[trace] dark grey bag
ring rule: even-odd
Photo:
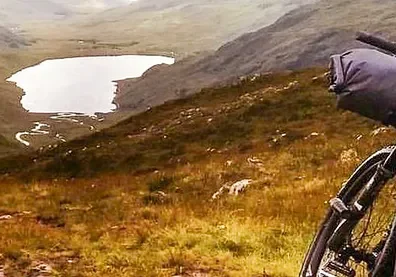
[[[335,55],[331,57],[330,68],[330,79],[331,83],[330,90],[337,94],[337,106],[342,109],[349,110],[375,120],[383,122],[384,124],[396,126],[396,57],[371,49],[354,49],[339,55]]]

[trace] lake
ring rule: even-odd
[[[13,82],[25,92],[21,101],[23,107],[30,112],[37,113],[55,113],[70,112],[81,113],[91,115],[98,112],[107,113],[117,109],[113,102],[116,90],[116,83],[113,81],[129,78],[139,77],[152,66],[160,64],[174,64],[174,58],[159,56],[129,55],[121,56],[103,56],[56,59],[47,60],[37,65],[21,70],[10,77],[7,81]]]

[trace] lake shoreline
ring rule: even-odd
[[[22,105],[27,111],[37,113],[49,113],[70,112],[87,114],[104,113],[114,112],[118,105],[114,105],[116,96],[119,91],[119,80],[134,78],[138,78],[144,75],[149,69],[161,64],[166,64],[170,65],[174,63],[174,58],[160,56],[138,55],[111,55],[101,56],[89,56],[58,59],[48,59],[33,66],[22,69],[7,79],[7,80],[23,90],[24,93],[21,100]],[[37,80],[45,80],[47,81],[41,83]]]
[[[146,71],[160,64],[174,64],[174,58],[161,56],[147,55],[90,55],[92,56],[75,57],[56,59],[48,59],[40,62],[35,65],[20,70],[6,80],[22,91],[20,102],[29,115],[34,114],[42,114],[45,119],[33,122],[36,126],[38,121],[46,126],[56,127],[58,123],[67,123],[73,128],[87,126],[90,132],[97,130],[96,123],[90,122],[92,118],[98,119],[98,115],[118,112],[118,105],[115,100],[119,89],[119,80],[132,78],[138,78],[144,75]],[[51,137],[56,140],[66,141],[66,135],[60,132],[53,131],[49,132],[35,132],[35,128],[28,127],[18,131],[13,138],[27,147],[31,147],[31,138],[38,135]]]
[[[140,54],[148,56],[156,56],[161,55],[172,57],[172,52],[165,49],[158,49],[154,50],[127,46],[119,48],[100,48],[94,49],[89,44],[81,45],[73,41],[65,40],[57,41],[42,39],[38,39],[28,46],[23,48],[15,49],[6,49],[0,53],[0,77],[3,81],[0,84],[0,88],[2,91],[2,100],[9,104],[0,111],[0,133],[14,147],[0,147],[0,156],[4,156],[21,152],[26,151],[26,147],[18,147],[19,143],[15,139],[15,134],[24,130],[30,130],[36,121],[46,122],[48,118],[48,113],[30,113],[24,109],[20,103],[20,99],[24,96],[24,92],[14,84],[4,80],[9,78],[15,73],[25,68],[37,65],[48,59],[62,59],[88,56],[92,57],[103,56],[112,56],[133,55]],[[116,112],[99,114],[106,119],[101,122],[97,122],[95,126],[98,130],[109,127],[135,114],[135,112],[128,110],[118,110],[117,108]],[[91,133],[85,129],[78,126],[70,126],[69,123],[65,122],[53,127],[55,132],[59,132],[64,133],[68,140],[87,135]],[[58,142],[55,140],[44,136],[34,137],[29,149],[37,149],[44,145],[48,145]]]

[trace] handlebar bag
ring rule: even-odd
[[[380,121],[385,124],[396,126],[396,57],[372,49],[352,49],[340,55],[332,55],[330,63],[330,91],[336,92],[337,98],[337,107],[354,112],[372,119]]]

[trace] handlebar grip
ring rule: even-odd
[[[356,36],[356,40],[374,46],[383,50],[388,51],[396,55],[396,43],[394,42],[389,41],[384,38],[370,34],[366,32],[357,32]]]

